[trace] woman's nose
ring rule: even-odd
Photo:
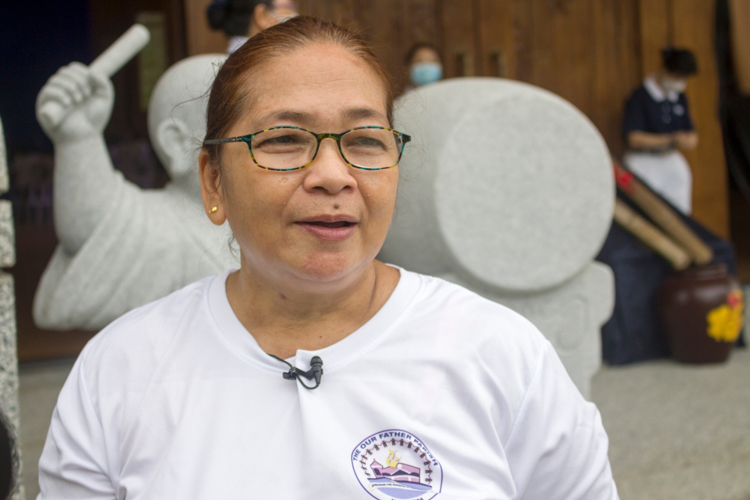
[[[313,161],[306,169],[308,171],[303,184],[305,189],[309,191],[320,190],[324,191],[329,194],[336,194],[348,188],[353,190],[357,188],[357,183],[351,172],[351,168],[346,162],[342,156],[337,143],[335,139],[327,138],[321,141],[316,157]]]

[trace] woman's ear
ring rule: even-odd
[[[212,163],[209,153],[204,148],[199,155],[199,172],[201,188],[201,194],[205,210],[212,222],[217,225],[222,225],[226,220],[226,216],[224,192],[221,185],[222,175],[220,167]]]

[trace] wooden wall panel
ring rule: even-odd
[[[640,40],[642,67],[641,71],[644,76],[657,71],[661,68],[661,60],[660,51],[672,42],[670,35],[671,15],[670,0],[639,0],[639,18]]]
[[[477,51],[477,42],[475,34],[475,14],[474,10],[477,5],[476,0],[444,0],[439,3],[439,20],[442,30],[443,38],[441,47],[444,61],[444,73],[445,77],[478,76],[481,72]]]
[[[414,42],[425,41],[433,43],[442,50],[445,76],[497,76],[500,70],[507,76],[545,88],[570,101],[585,113],[600,130],[614,155],[619,156],[624,152],[621,124],[625,100],[647,74],[658,70],[661,64],[660,50],[670,42],[696,50],[701,72],[689,85],[688,94],[701,138],[699,150],[688,156],[694,175],[694,210],[697,218],[717,233],[726,236],[728,224],[725,168],[716,112],[716,78],[713,45],[714,0],[298,0],[299,12],[335,21],[358,30],[371,42],[401,85],[408,83],[403,57]],[[203,10],[210,0],[184,0],[190,54],[224,49],[223,36],[208,31]]]
[[[641,61],[638,42],[637,20],[638,12],[635,3],[630,0],[616,0],[604,2],[594,1],[592,5],[592,44],[594,73],[590,89],[591,93],[591,108],[584,111],[600,130],[614,155],[619,156],[624,152],[622,132],[622,123],[625,101],[629,95],[641,82]]]
[[[227,40],[224,34],[220,32],[211,30],[208,24],[205,12],[212,0],[185,0],[185,32],[187,40],[187,49],[188,55],[194,55],[208,53],[225,53],[227,46]]]
[[[358,23],[366,37],[373,45],[398,83],[399,87],[403,87],[407,80],[406,69],[404,62],[405,55],[413,43],[417,41],[413,29],[418,22],[412,19],[412,15],[420,13],[409,10],[409,3],[398,0],[387,0],[379,2],[374,2],[367,0],[360,0],[360,6],[357,12],[358,18]],[[435,16],[432,16],[432,39],[423,41],[434,41]],[[422,36],[423,31],[421,28],[416,36]],[[422,9],[421,14],[425,14],[426,9]],[[424,36],[431,36],[427,32]]]
[[[428,42],[440,47],[441,43],[438,24],[438,15],[437,0],[411,0],[407,2],[399,0],[381,0],[374,2],[367,0],[302,0],[297,3],[300,13],[334,21],[347,27],[358,31],[371,43],[394,77],[398,88],[403,88],[408,78],[404,62],[405,55],[413,44],[419,42]]]
[[[515,22],[515,11],[518,7],[518,0],[480,0],[476,9],[478,15],[479,41],[480,45],[478,54],[480,69],[480,75],[487,76],[494,76],[506,78],[517,78],[517,42],[518,28]]]
[[[553,2],[533,0],[518,5],[522,28],[522,52],[518,55],[519,61],[518,78],[561,95],[585,112],[592,109],[592,97],[591,88],[596,70],[595,65],[595,52],[593,48],[593,1],[583,0],[567,2]]]
[[[574,0],[567,2],[552,2],[541,0],[514,2],[514,41],[516,48],[516,78],[552,91],[570,101],[585,113],[601,131],[613,153],[619,156],[623,151],[621,125],[624,101],[641,80],[641,62],[638,48],[637,21],[638,13],[637,4],[632,0]]]
[[[685,153],[693,174],[693,214],[696,219],[722,236],[729,237],[728,185],[721,130],[718,115],[718,105],[719,85],[716,65],[714,29],[715,4],[710,0],[679,0],[672,3],[673,45],[691,49],[696,55],[699,71],[697,75],[689,80],[687,94],[693,119],[700,138],[700,144],[696,150]]]

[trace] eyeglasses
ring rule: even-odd
[[[349,166],[365,170],[381,170],[391,168],[397,165],[402,155],[406,143],[411,141],[411,137],[400,132],[383,127],[373,126],[357,127],[341,133],[318,133],[295,126],[277,126],[242,136],[223,139],[213,139],[204,141],[205,145],[243,142],[247,144],[253,161],[258,167],[274,171],[291,171],[304,168],[314,161],[322,140],[329,138],[337,142],[342,157]]]

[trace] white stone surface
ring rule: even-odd
[[[64,68],[46,84],[40,93],[38,105],[64,94],[65,89],[56,78],[81,78],[95,89],[90,96],[75,104],[58,127],[44,129],[55,145],[54,196],[55,224],[60,243],[45,271],[35,296],[34,319],[39,326],[52,329],[88,328],[99,329],[129,310],[156,299],[199,279],[239,265],[237,255],[230,248],[231,231],[227,225],[218,228],[211,224],[201,203],[197,170],[197,157],[204,134],[207,91],[226,55],[203,55],[189,58],[175,64],[161,77],[152,95],[148,119],[151,142],[172,181],[162,190],[143,190],[128,182],[113,168],[102,134],[115,98],[109,80],[80,65],[76,69]]]
[[[15,245],[15,236],[13,220],[13,213],[12,202],[8,200],[0,200],[0,267],[10,267],[14,266],[16,262]]]
[[[0,412],[15,437],[15,443],[13,457],[16,481],[16,485],[10,497],[14,500],[23,500],[25,497],[23,481],[23,470],[21,456],[20,429],[20,419],[18,403],[18,372],[14,281],[12,276],[0,270]],[[0,267],[9,267],[15,265],[15,246],[11,203],[3,199],[0,203]],[[8,178],[7,163],[3,129],[0,120],[0,195],[8,190]]]
[[[614,184],[610,157],[602,137],[588,119],[570,103],[553,94],[527,84],[494,78],[464,78],[444,81],[410,92],[396,105],[396,128],[413,136],[413,143],[407,145],[401,164],[402,176],[396,215],[381,255],[387,260],[424,274],[460,273],[466,277],[481,276],[483,281],[507,292],[527,292],[543,290],[558,285],[580,272],[596,255],[608,232],[614,207]]]
[[[610,155],[599,132],[583,114],[562,98],[528,84],[493,78],[465,78],[442,81],[406,94],[396,106],[395,128],[412,136],[401,162],[401,181],[394,220],[379,258],[421,273],[440,276],[514,309],[532,321],[553,344],[576,385],[585,397],[590,397],[590,379],[601,365],[600,328],[611,315],[614,302],[614,279],[609,267],[592,262],[604,241],[611,224],[615,195]]]

